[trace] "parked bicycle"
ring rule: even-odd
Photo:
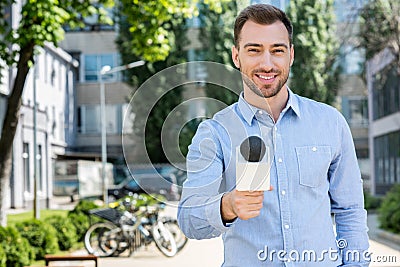
[[[143,205],[132,210],[132,202],[129,198],[121,201],[113,208],[105,208],[92,210],[90,214],[103,218],[107,222],[99,222],[92,225],[87,231],[84,239],[85,247],[89,253],[99,256],[116,256],[128,250],[130,255],[140,247],[149,245],[154,241],[158,249],[167,257],[172,257],[185,246],[187,239],[178,227],[176,220],[168,217],[160,217],[159,212],[164,208],[163,204]],[[122,205],[123,209],[119,209]]]

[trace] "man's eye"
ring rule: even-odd
[[[282,49],[276,49],[272,52],[277,53],[283,53],[286,51]]]
[[[259,50],[254,48],[250,48],[249,50],[248,48],[248,52],[259,52]]]

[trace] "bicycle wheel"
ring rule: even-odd
[[[157,224],[153,225],[152,229],[152,235],[155,243],[157,247],[164,255],[168,257],[172,257],[176,255],[177,251],[177,248],[176,243],[172,234],[164,225],[162,222],[158,222]]]
[[[89,254],[92,254],[97,256],[104,257],[110,256],[118,249],[120,240],[124,237],[121,229],[115,225],[110,223],[96,223],[89,228],[85,234],[84,243],[85,247]]]
[[[188,240],[188,238],[187,238],[179,227],[177,220],[172,218],[164,218],[163,221],[165,227],[170,231],[174,238],[177,246],[177,252],[178,252],[183,249],[183,247],[187,244]]]

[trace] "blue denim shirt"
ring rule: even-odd
[[[241,95],[238,102],[217,113],[214,117],[201,123],[190,145],[187,157],[188,179],[184,184],[182,196],[178,210],[178,219],[180,227],[189,238],[202,239],[213,238],[222,235],[224,243],[224,261],[222,266],[284,266],[303,267],[318,266],[324,267],[335,266],[368,266],[369,262],[366,212],[363,206],[362,182],[350,130],[343,116],[335,108],[296,95],[289,90],[289,99],[287,105],[275,123],[266,112],[248,104]],[[237,219],[231,224],[226,225],[221,221],[220,204],[223,193],[235,189],[236,179],[235,173],[236,149],[247,136],[256,135],[262,138],[273,154],[270,178],[273,191],[265,191],[263,207],[259,216],[246,220]]]

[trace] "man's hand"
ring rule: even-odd
[[[243,220],[247,220],[254,217],[258,216],[263,205],[264,191],[240,191],[234,190],[223,195],[221,203],[221,215],[224,222],[228,222],[233,220],[238,217]]]

